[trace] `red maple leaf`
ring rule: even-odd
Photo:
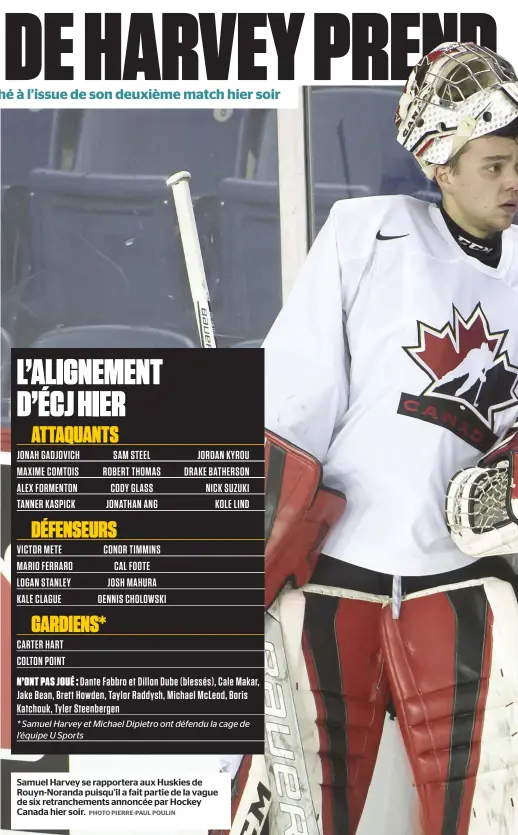
[[[423,323],[419,322],[420,345],[413,348],[407,349],[421,366],[427,368],[435,380],[440,379],[448,372],[457,367],[470,350],[481,347],[482,343],[488,343],[490,349],[494,356],[498,345],[501,341],[502,334],[496,334],[489,336],[490,332],[481,309],[477,308],[469,319],[465,322],[455,310],[454,313],[454,328],[448,323],[439,333]]]

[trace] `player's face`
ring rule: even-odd
[[[479,237],[488,237],[509,227],[518,208],[518,142],[513,138],[494,137],[488,136],[470,141],[459,160],[457,169],[453,171],[446,166],[440,166],[437,172],[437,178],[442,190],[444,207],[453,220],[467,232]]]

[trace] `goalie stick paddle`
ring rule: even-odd
[[[280,613],[279,598],[266,613],[265,632],[265,756],[270,789],[272,794],[269,812],[269,835],[290,835],[297,832],[306,835],[319,835],[320,830],[313,802],[294,698],[294,683],[288,660]],[[286,597],[283,620],[291,604]]]
[[[204,348],[217,348],[216,344],[210,300],[199,239],[193,207],[189,183],[191,176],[188,171],[180,171],[168,178],[166,184],[171,187],[176,209],[185,261],[201,345]]]
[[[293,694],[293,686],[280,616],[280,606],[277,600],[265,614],[265,755],[252,757],[245,770],[242,787],[236,786],[241,794],[229,835],[260,835],[264,828],[268,835],[321,835],[314,807]],[[291,604],[286,599],[283,618]],[[240,783],[239,772],[235,779]],[[292,618],[288,611],[288,622]],[[224,835],[220,832],[211,835]]]
[[[242,800],[231,828],[231,835],[260,835],[268,813],[269,835],[282,835],[297,832],[307,835],[320,835],[313,804],[294,701],[292,685],[281,626],[278,601],[266,614],[265,633],[265,756],[253,756]],[[189,185],[190,173],[182,170],[168,178],[167,184],[172,190],[177,213],[182,244],[201,344],[205,348],[217,348],[209,295]]]

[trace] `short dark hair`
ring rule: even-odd
[[[487,135],[490,136],[495,136],[507,138],[514,138],[518,143],[518,117],[517,117],[507,125]]]

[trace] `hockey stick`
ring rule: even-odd
[[[265,756],[252,756],[249,763],[242,761],[244,774],[237,773],[235,786],[239,799],[235,806],[230,835],[260,835],[268,820],[269,835],[320,835],[314,807],[293,694],[296,686],[293,668],[296,662],[287,660],[289,643],[285,640],[286,628],[291,636],[292,651],[299,642],[298,636],[302,631],[303,610],[299,593],[286,590],[265,614]],[[225,835],[220,831],[210,835]]]
[[[293,696],[293,688],[284,643],[278,602],[266,614],[265,637],[266,676],[265,689],[265,756],[253,756],[246,786],[231,829],[231,835],[259,835],[270,812],[270,835],[298,832],[307,835],[318,835],[318,825],[315,817]],[[190,174],[182,170],[168,178],[167,183],[172,189],[176,207],[183,249],[202,347],[216,347],[210,300],[189,186]]]
[[[216,343],[209,294],[195,218],[189,184],[190,172],[182,171],[172,175],[167,180],[167,185],[171,187],[175,203],[186,266],[201,345],[204,348],[217,348]]]
[[[303,610],[299,593],[286,590],[265,614],[265,756],[252,756],[249,763],[243,761],[240,768],[244,766],[244,776],[238,771],[235,788],[240,796],[235,809],[230,835],[260,835],[268,820],[269,835],[319,835],[319,827],[314,807],[293,694],[296,684],[294,673],[295,660],[288,661],[288,644],[285,640],[286,627],[298,646],[298,636],[302,629]],[[210,835],[225,835],[222,831]]]
[[[283,635],[283,624],[289,624],[294,633],[302,632],[303,609],[298,606],[300,593],[286,589],[266,613],[265,636],[266,663],[265,684],[265,756],[270,787],[272,793],[269,822],[269,835],[292,835],[297,832],[306,835],[319,835],[319,827],[313,801],[294,698],[296,681],[288,660],[287,644]]]

